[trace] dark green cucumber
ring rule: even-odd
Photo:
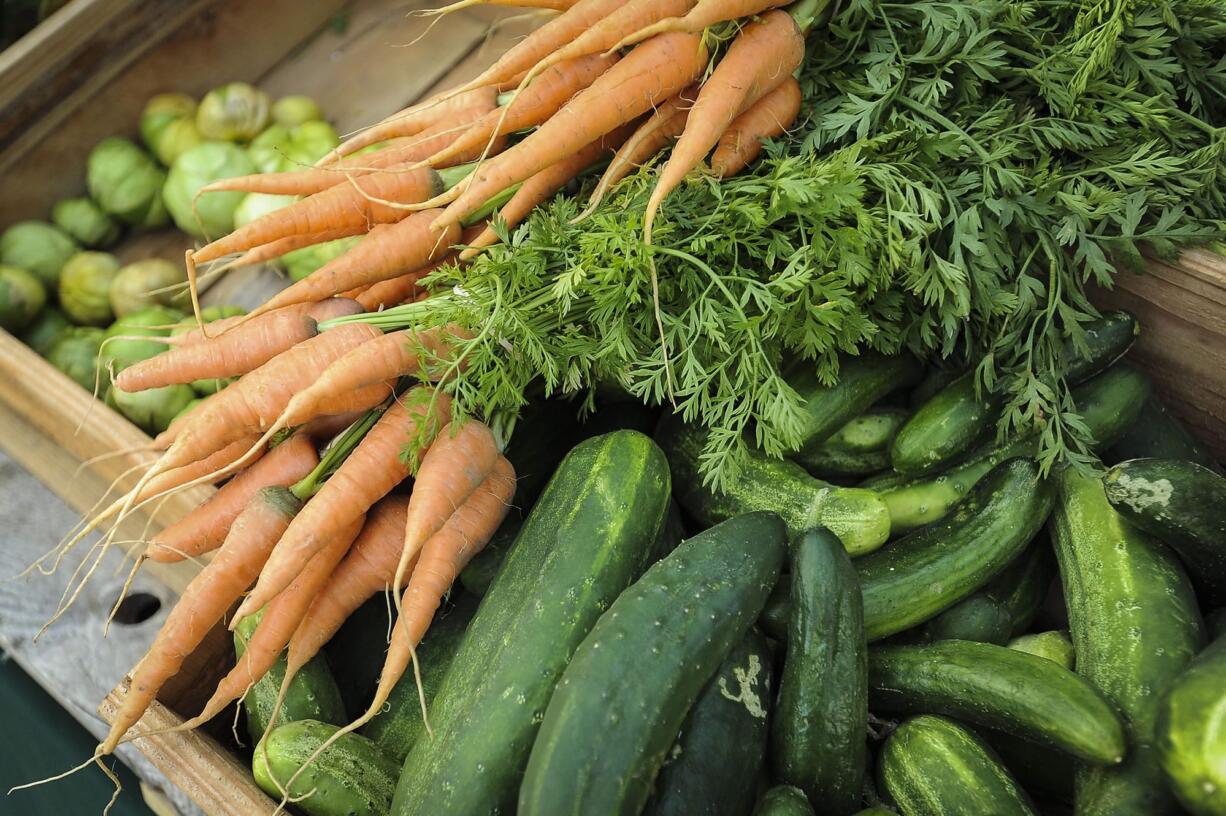
[[[709,436],[705,429],[685,423],[675,415],[662,421],[657,437],[669,460],[674,488],[681,506],[700,524],[709,526],[747,512],[773,511],[782,517],[791,535],[819,526],[828,528],[839,537],[847,551],[854,556],[870,552],[886,541],[890,525],[889,512],[883,500],[874,492],[856,488],[835,487],[812,477],[794,462],[770,458],[760,452],[750,452],[741,473],[727,491],[720,491],[705,483],[699,471],[700,456]]]
[[[992,644],[952,640],[917,646],[874,647],[869,656],[869,700],[874,713],[904,714],[929,713],[952,717],[975,725],[1004,731],[1061,750],[1085,762],[1108,766],[1122,761],[1126,748],[1124,728],[1111,705],[1094,687],[1074,673],[1045,658]]]
[[[476,611],[479,599],[476,595],[467,594],[460,596],[456,604],[436,615],[416,653],[421,679],[421,691],[428,706],[432,706],[438,690],[449,668],[468,625]],[[394,687],[385,707],[361,729],[361,733],[376,743],[385,754],[394,759],[397,764],[402,763],[413,746],[425,731],[421,710],[418,686],[410,676]]]
[[[381,752],[373,742],[354,732],[341,737],[307,766],[288,789],[295,808],[310,816],[384,816],[390,806],[398,772],[397,764]],[[253,774],[258,786],[279,801],[282,797],[282,789],[319,747],[338,730],[338,726],[310,720],[303,720],[274,727],[254,749]]]
[[[1070,634],[1076,651],[1077,671],[1116,705],[1128,727],[1131,748],[1124,764],[1111,768],[1083,767],[1077,772],[1077,811],[1084,816],[1146,814],[1150,816],[1174,812],[1174,802],[1165,787],[1154,748],[1154,724],[1161,696],[1204,643],[1193,589],[1177,558],[1156,540],[1126,522],[1107,501],[1100,478],[1068,469],[1059,476],[1059,498],[1050,523],[1069,615]]]
[[[481,813],[513,809],[521,775],[553,689],[576,648],[609,604],[643,572],[653,552],[668,507],[670,487],[667,461],[657,446],[639,432],[619,431],[582,442],[567,455],[531,511],[513,547],[470,624],[435,699],[430,721],[435,735],[414,745],[404,764],[392,810],[393,814]]]
[[[1072,803],[1074,796],[1074,770],[1076,763],[1070,762],[1067,756],[1054,748],[1029,741],[1005,732],[980,729],[979,734],[997,754],[1004,765],[1019,781],[1026,791],[1036,796],[1062,803]],[[1043,806],[1040,811],[1045,814],[1051,809]]]
[[[908,405],[913,409],[920,407],[937,393],[962,375],[964,370],[956,368],[941,368],[933,367],[928,369],[924,376],[908,396]]]
[[[695,698],[759,614],[779,574],[786,550],[786,532],[780,519],[771,513],[753,513],[728,520],[690,539],[652,567],[608,608],[575,652],[549,702],[519,789],[519,816],[551,816],[563,813],[639,813],[650,795],[651,786]]]
[[[891,734],[882,751],[879,774],[885,792],[904,816],[1033,816],[1035,812],[1025,792],[984,741],[972,732],[944,718],[925,715],[906,720]]]
[[[879,492],[891,511],[891,535],[899,535],[941,518],[981,479],[1003,460],[1019,456],[1033,456],[1037,449],[1037,437],[1025,436],[1004,444],[991,446],[973,455],[965,462],[937,476],[899,483],[900,476],[875,480],[871,488]],[[1125,364],[1117,364],[1073,389],[1076,406],[1089,433],[1099,447],[1110,445],[1133,423],[1150,391],[1149,378]]]
[[[776,640],[786,640],[788,624],[791,608],[791,575],[783,574],[780,578],[768,599],[758,622],[765,633]]]
[[[1171,788],[1185,808],[1198,816],[1220,816],[1226,812],[1226,732],[1223,728],[1223,714],[1226,710],[1226,638],[1219,638],[1197,657],[1176,680],[1161,703],[1156,726],[1157,744],[1161,764]]]
[[[1220,608],[1211,611],[1205,614],[1204,619],[1207,636],[1211,639],[1216,640],[1226,633],[1226,608]]]
[[[891,447],[891,459],[894,470],[906,474],[920,474],[932,471],[957,459],[988,432],[994,424],[1002,398],[997,395],[978,392],[974,371],[967,373],[944,388],[919,408],[898,432]],[[1134,317],[1126,312],[1110,312],[1083,327],[1086,341],[1084,348],[1078,349],[1069,344],[1065,351],[1065,371],[1068,382],[1076,383],[1104,369],[1120,357],[1130,348],[1140,329]]]
[[[1165,459],[1139,459],[1121,463],[1110,469],[1103,480],[1107,499],[1124,518],[1169,546],[1184,563],[1203,603],[1214,605],[1226,603],[1226,478],[1193,462]]]
[[[836,537],[822,528],[801,534],[790,544],[791,606],[793,611],[788,624],[788,645],[771,732],[773,779],[802,788],[811,800],[822,803],[823,812],[841,816],[854,812],[861,802],[867,733],[866,662],[867,648],[859,583],[855,568]]]
[[[930,640],[960,639],[999,644],[1005,644],[1010,637],[1025,630],[1034,618],[1046,595],[1055,571],[1054,555],[1045,537],[1040,536],[1020,557],[981,589],[943,612],[925,624],[925,633]]]
[[[302,720],[316,720],[342,725],[346,720],[346,711],[340,691],[324,656],[320,654],[314,657],[295,674],[289,685],[278,718],[278,724]],[[257,742],[267,730],[286,671],[286,659],[282,654],[265,675],[248,690],[242,701],[250,738]],[[239,620],[233,635],[236,657],[240,659],[263,614],[263,610]]]
[[[488,590],[522,527],[523,521],[516,511],[512,510],[484,548],[474,556],[461,572],[460,580],[465,590],[482,597]]]
[[[1073,645],[1067,633],[1059,629],[1050,631],[1023,635],[1013,639],[1008,644],[1008,648],[1024,652],[1048,659],[1068,670],[1073,670],[1075,665],[1075,654]]]
[[[840,361],[837,383],[830,386],[822,385],[816,376],[816,364],[810,360],[799,360],[785,372],[785,380],[804,400],[804,414],[801,441],[796,453],[802,457],[813,450],[847,423],[892,391],[912,385],[922,376],[922,366],[908,353],[889,357],[869,350],[858,356],[843,356]]]
[[[1110,449],[1104,459],[1111,463],[1141,458],[1153,458],[1174,459],[1195,462],[1220,474],[1224,473],[1223,468],[1214,458],[1171,413],[1157,396],[1151,395],[1144,405],[1137,420]]]
[[[747,782],[759,773],[766,756],[768,713],[773,696],[772,657],[766,638],[755,627],[742,639],[704,688],[691,708],[656,780],[652,796],[643,812],[648,816],[688,816],[693,813],[708,816],[744,816],[753,808],[755,787]]]
[[[876,407],[869,410],[851,420],[822,443],[804,454],[791,457],[817,478],[834,478],[872,474],[890,468],[889,448],[896,432],[906,419],[907,413],[901,409],[890,407]]]
[[[853,816],[896,816],[896,812],[886,807],[879,805],[875,805],[856,812]]]
[[[530,402],[522,408],[504,454],[514,467],[516,475],[515,507],[509,516],[521,518],[531,508],[567,451],[592,434],[585,434],[579,420],[580,404],[558,399],[539,399]]]
[[[1001,571],[1021,553],[1044,523],[1052,503],[1052,489],[1039,477],[1038,466],[1030,460],[1013,459],[998,466],[946,517],[855,561],[863,592],[866,631],[869,641],[878,640],[928,620],[979,589]]]
[[[384,662],[387,645],[387,635],[391,619],[386,596],[381,592],[356,609],[324,648],[328,662],[340,691],[346,711],[363,712],[369,706]]]
[[[797,788],[787,785],[778,785],[767,790],[759,801],[752,816],[815,816],[815,812],[804,793]]]

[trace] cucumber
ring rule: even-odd
[[[837,382],[830,386],[822,385],[817,378],[815,363],[811,360],[799,360],[784,372],[785,381],[804,399],[801,441],[796,453],[803,458],[847,423],[892,391],[912,385],[922,376],[922,366],[907,353],[889,357],[869,350],[858,356],[841,356]]]
[[[650,569],[609,607],[574,654],[549,702],[520,787],[518,813],[522,816],[549,816],[562,813],[639,813],[686,714],[703,687],[757,618],[779,574],[786,550],[786,533],[781,520],[772,513],[751,513],[726,521],[692,538]]]
[[[839,816],[852,813],[859,807],[864,775],[867,732],[866,645],[860,587],[854,566],[834,534],[821,529],[807,532],[793,540],[790,548],[792,613],[788,626],[788,644],[771,733],[773,779],[801,788],[812,801],[822,803],[823,811]]]
[[[1222,727],[1226,703],[1226,638],[1219,638],[1195,659],[1174,683],[1160,705],[1156,726],[1157,744],[1161,765],[1171,788],[1184,807],[1198,816],[1219,816],[1226,812],[1226,734]]]
[[[1035,812],[1024,791],[983,740],[963,727],[941,717],[922,715],[906,720],[890,736],[882,750],[880,772],[882,786],[904,816],[1023,816],[1032,816]]]
[[[788,625],[791,609],[791,575],[783,574],[780,578],[768,599],[758,620],[759,625],[766,634],[777,640],[786,640]]]
[[[908,395],[908,405],[913,409],[919,408],[941,390],[964,374],[964,369],[954,368],[941,368],[933,367],[928,369],[922,379]]]
[[[1075,665],[1075,653],[1072,643],[1066,631],[1053,630],[1045,632],[1023,635],[1012,640],[1008,644],[1008,648],[1024,652],[1048,659],[1068,670],[1073,670]]]
[[[872,408],[851,420],[822,443],[808,452],[791,457],[817,478],[858,476],[876,473],[890,467],[889,446],[896,432],[906,419],[907,413],[901,409],[890,407]]]
[[[894,470],[906,474],[922,474],[948,464],[965,452],[988,431],[995,421],[1002,398],[998,395],[977,393],[975,372],[965,374],[931,397],[899,430],[891,447],[891,459]],[[1068,381],[1074,384],[1105,368],[1124,354],[1131,346],[1140,330],[1136,319],[1128,312],[1110,312],[1083,327],[1086,335],[1085,348],[1077,349],[1070,344],[1065,349],[1065,374]]]
[[[346,722],[346,711],[340,691],[323,654],[318,654],[300,669],[291,681],[278,716],[278,724],[301,720],[317,720],[338,725]],[[257,742],[267,730],[286,671],[286,660],[283,653],[265,675],[253,684],[242,700],[249,736]],[[241,658],[264,613],[260,611],[242,618],[236,625],[233,636],[236,658]]]
[[[754,811],[754,816],[815,816],[815,811],[802,791],[792,786],[786,785],[778,785],[767,790],[759,801]]]
[[[747,512],[773,511],[782,517],[791,536],[818,526],[826,527],[839,537],[847,551],[854,556],[873,551],[886,541],[890,525],[889,512],[883,500],[870,490],[835,487],[814,478],[793,462],[770,458],[759,452],[750,452],[739,476],[727,491],[718,491],[705,483],[698,470],[701,453],[710,435],[705,429],[685,423],[674,415],[662,421],[657,437],[669,460],[674,488],[681,506],[700,524],[709,526]]]
[[[1077,671],[1116,705],[1128,727],[1131,749],[1124,764],[1111,768],[1084,767],[1078,770],[1076,802],[1078,813],[1085,816],[1174,813],[1174,802],[1164,785],[1154,748],[1154,723],[1161,696],[1204,643],[1193,589],[1178,560],[1164,546],[1125,521],[1107,501],[1100,478],[1067,469],[1059,477],[1059,498],[1050,523],[1069,616],[1069,626],[1077,660]]]
[[[540,399],[531,401],[522,408],[504,454],[514,467],[516,475],[515,507],[508,516],[521,519],[537,499],[567,451],[591,434],[585,433],[579,421],[580,405],[559,399]]]
[[[1072,804],[1074,797],[1074,763],[1069,761],[1068,757],[1058,750],[1026,740],[1004,732],[981,729],[979,734],[997,754],[1004,765],[1019,781],[1027,792],[1056,802]],[[1045,814],[1053,809],[1043,806],[1040,811]]]
[[[460,596],[456,604],[437,614],[416,652],[421,678],[421,691],[428,706],[432,706],[439,687],[455,655],[467,626],[476,612],[479,598],[470,594]],[[394,687],[386,706],[360,730],[362,734],[373,741],[388,756],[398,764],[403,762],[413,746],[425,731],[417,684],[412,676],[408,676]]]
[[[1157,396],[1152,395],[1145,403],[1137,420],[1110,449],[1105,459],[1112,463],[1141,458],[1177,459],[1197,463],[1220,474],[1224,473],[1222,467],[1170,412]]]
[[[365,711],[371,702],[384,661],[387,644],[387,634],[391,620],[386,595],[379,593],[361,605],[348,619],[324,647],[328,662],[340,691],[346,711],[357,712]]]
[[[381,752],[373,742],[355,733],[348,733],[341,737],[306,768],[288,789],[295,808],[310,816],[384,816],[390,806],[398,772],[397,764]],[[338,726],[311,720],[302,720],[274,727],[254,749],[253,774],[258,786],[279,801],[282,797],[281,789],[323,743],[339,730]]]
[[[1200,600],[1209,605],[1226,604],[1226,478],[1196,463],[1166,459],[1140,459],[1121,463],[1109,470],[1103,480],[1107,498],[1117,512],[1134,525],[1154,536],[1172,549],[1184,563],[1197,589]]]
[[[661,451],[645,435],[632,431],[618,431],[580,443],[567,455],[531,511],[515,543],[468,628],[435,699],[431,717],[434,738],[418,741],[406,758],[391,811],[396,815],[512,811],[520,779],[548,699],[572,654],[605,609],[646,567],[663,523],[669,499],[669,468]]]
[[[979,590],[938,615],[923,626],[928,640],[960,639],[1003,645],[1012,635],[1024,631],[1035,617],[1046,595],[1055,572],[1054,555],[1045,537],[1040,536],[1018,559]]]
[[[690,710],[655,782],[653,795],[643,812],[649,816],[686,816],[697,813],[709,816],[742,816],[752,810],[756,790],[747,781],[756,777],[763,765],[766,753],[768,712],[773,695],[772,656],[766,638],[754,627],[731,653],[704,688]]]
[[[973,490],[949,517],[920,529],[856,561],[863,593],[866,635],[872,642],[922,623],[976,591],[1013,561],[1025,548],[1044,522],[1052,504],[1052,490],[1039,476],[1038,465],[1029,460],[1015,459],[1001,464]]]
[[[465,590],[478,596],[483,596],[488,590],[501,566],[523,523],[522,519],[513,508],[485,547],[473,557],[461,572],[460,580]]]
[[[896,536],[941,518],[981,479],[999,463],[1015,456],[1035,456],[1038,438],[1030,434],[1001,445],[991,446],[973,455],[965,462],[937,476],[906,482],[895,476],[875,480],[869,487],[879,492],[889,508],[891,519],[891,534]],[[1149,379],[1135,369],[1121,363],[1117,364],[1073,389],[1076,408],[1097,448],[1110,445],[1133,423],[1150,391]]]
[[[983,727],[1001,730],[1063,751],[1089,764],[1112,765],[1121,762],[1127,747],[1123,725],[1108,701],[1089,683],[1072,672],[1045,658],[992,644],[953,640],[918,646],[875,647],[869,655],[869,698],[873,713],[906,714],[929,713],[947,716]]]
[[[856,812],[853,816],[896,816],[896,812],[886,807],[879,805],[875,805]]]

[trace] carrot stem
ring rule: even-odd
[[[382,415],[387,407],[379,407],[371,410],[355,422],[327,449],[314,469],[289,490],[303,502],[318,492],[324,481],[344,462]]]
[[[795,21],[800,31],[806,33],[823,18],[829,9],[830,0],[800,0],[787,7],[786,11]]]

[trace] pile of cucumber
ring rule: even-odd
[[[383,715],[322,753],[288,791],[293,808],[307,814],[815,814],[1226,814],[1226,614],[1226,477],[1151,395],[1146,377],[1119,361],[1137,333],[1131,316],[1112,313],[1090,328],[1088,347],[1068,350],[1068,378],[1104,467],[1040,471],[1033,437],[995,442],[998,404],[976,392],[971,377],[921,372],[913,359],[870,357],[845,362],[840,384],[824,388],[799,370],[790,382],[809,399],[810,436],[790,461],[753,457],[732,489],[716,493],[696,473],[705,432],[669,415],[656,424],[638,408],[582,428],[545,403],[525,416],[509,455],[524,475],[521,508],[469,570],[418,652],[429,722],[423,719],[416,686],[406,678]],[[386,634],[384,599],[348,624],[289,691],[280,721],[267,732],[268,694],[277,692],[275,671],[246,697],[256,779],[279,800],[285,780],[370,697]],[[532,447],[532,437],[564,442]]]

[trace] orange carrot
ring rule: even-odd
[[[284,488],[265,488],[256,494],[234,523],[214,560],[190,582],[158,633],[148,652],[132,672],[128,690],[108,734],[96,751],[99,756],[112,753],[125,733],[139,720],[165,682],[176,674],[188,657],[256,577],[268,556],[300,506],[299,500]]]
[[[434,223],[440,227],[459,222],[482,206],[485,201],[500,192],[573,154],[586,145],[650,110],[693,82],[706,67],[706,50],[699,35],[669,34],[651,40],[634,49],[527,138],[487,162],[456,188],[460,192]]]
[[[484,88],[476,84],[460,93],[448,92],[408,107],[388,117],[379,123],[364,129],[342,143],[318,162],[316,166],[326,166],[362,148],[391,139],[413,136],[440,123],[450,120],[459,112],[467,108],[485,106],[487,110],[496,107],[497,87],[492,83],[487,83]]]
[[[246,434],[194,462],[161,472],[151,479],[138,494],[140,499],[147,498],[192,482],[198,483],[202,477],[210,476],[234,462],[247,453],[258,440],[258,435]],[[218,475],[211,481],[219,481],[222,475]],[[263,451],[263,445],[258,449]]]
[[[262,488],[276,486],[289,487],[307,475],[319,462],[313,439],[303,434],[294,434],[220,488],[216,493],[177,522],[165,528],[154,536],[145,554],[151,560],[164,563],[175,562],[212,551],[223,544],[227,532],[254,494]]]
[[[372,405],[363,410],[319,416],[300,426],[297,434],[307,435],[315,439],[324,440],[330,440],[339,434],[365,415]],[[395,384],[388,384],[389,396]]]
[[[665,19],[640,29],[625,37],[614,45],[610,50],[618,50],[667,32],[677,32],[698,33],[709,27],[723,22],[756,16],[777,7],[786,5],[793,0],[698,0],[693,9],[683,16]]]
[[[318,244],[365,233],[365,228],[352,228],[299,235],[291,235],[250,249],[233,259],[225,262],[222,267],[211,267],[209,273],[215,272],[220,268],[229,269],[266,263],[293,251]],[[341,175],[340,180],[345,180]]]
[[[326,299],[315,303],[296,304],[285,309],[312,318],[318,323],[334,317],[360,313],[360,304],[339,297]],[[191,345],[214,339],[247,320],[247,314],[241,314],[210,321],[207,325],[207,336],[199,327],[171,336],[171,345],[182,346]]]
[[[450,255],[410,273],[375,283],[354,298],[369,312],[376,311],[411,301],[425,291],[418,286],[419,281],[450,260]],[[462,237],[454,243],[463,243]]]
[[[395,167],[396,172],[370,174],[333,187],[265,215],[196,251],[191,257],[198,264],[290,236],[356,228],[399,221],[408,214],[404,208],[392,204],[412,204],[439,194],[442,190],[442,180],[434,170],[427,168],[410,169]]]
[[[428,423],[422,436],[428,441],[432,436],[431,431],[445,422],[450,410],[450,400],[440,393],[434,403],[435,416],[427,416],[431,403],[426,389],[414,388],[388,409],[348,457],[304,507],[284,535],[266,564],[255,587],[239,608],[236,619],[252,613],[268,602],[292,582],[304,565],[329,539],[362,514],[410,474],[410,464],[402,454],[402,448],[422,422]]]
[[[761,98],[733,121],[729,127],[720,138],[712,156],[710,164],[712,170],[718,177],[728,177],[734,175],[751,163],[761,152],[763,139],[779,136],[786,132],[799,114],[801,99],[799,83],[790,75],[782,84]]]
[[[737,116],[763,96],[785,81],[804,57],[804,37],[793,18],[784,11],[771,11],[743,29],[699,92],[698,98],[689,112],[686,126],[660,176],[648,202],[644,222],[645,240],[650,243],[654,219],[663,200],[708,153]]]

